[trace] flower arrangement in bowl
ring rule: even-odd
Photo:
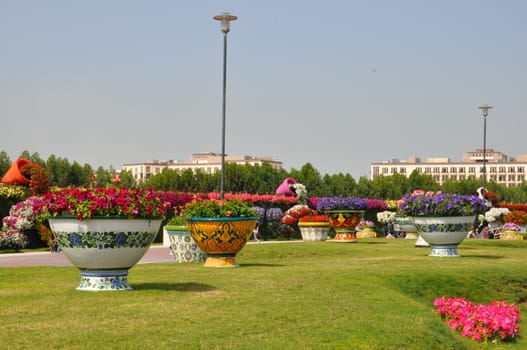
[[[374,229],[376,224],[372,221],[368,220],[361,220],[357,226],[356,229],[357,233],[356,234],[357,238],[375,238],[378,236],[377,235]]]
[[[507,222],[502,226],[502,230],[505,231],[519,231],[521,227],[517,224],[512,222]]]
[[[77,189],[66,189],[45,193],[39,207],[40,215],[48,219],[51,229],[57,240],[62,252],[81,272],[81,281],[77,289],[93,291],[108,290],[132,290],[127,280],[128,272],[143,256],[158,233],[165,214],[170,209],[170,204],[162,199],[159,194],[150,189],[113,188]]]
[[[45,217],[56,217],[65,216],[75,218],[80,221],[95,217],[122,217],[130,219],[135,218],[162,219],[169,209],[171,205],[167,202],[163,201],[160,195],[151,189],[123,188],[113,188],[106,188],[85,189],[81,188],[67,189],[48,192],[42,196],[42,203],[39,208],[41,215]]]
[[[234,267],[238,266],[235,259],[236,255],[245,245],[252,235],[257,223],[260,214],[255,210],[251,202],[246,202],[233,198],[228,199],[196,199],[184,205],[181,212],[186,221],[191,235],[201,250],[208,254],[204,266],[209,267]]]
[[[324,197],[317,200],[316,207],[317,211],[323,212],[328,215],[328,219],[331,225],[335,230],[336,233],[333,242],[356,242],[355,229],[356,227],[362,219],[365,211],[368,207],[368,202],[364,199],[356,197],[338,197]]]
[[[400,203],[399,210],[403,215],[411,217],[415,227],[420,235],[430,246],[432,250],[429,256],[446,257],[460,257],[457,249],[457,245],[462,242],[472,228],[474,217],[484,212],[487,208],[485,201],[476,196],[440,193],[430,194],[405,195]]]
[[[521,226],[513,222],[506,222],[501,228],[501,232],[499,235],[499,239],[504,240],[524,240],[524,235],[520,234]]]
[[[402,200],[399,206],[399,211],[406,216],[415,217],[431,217],[472,216],[483,213],[487,208],[485,201],[477,196],[441,193],[430,195],[405,195]]]
[[[187,220],[180,216],[176,208],[175,214],[167,223],[164,227],[164,240],[167,239],[170,244],[170,251],[176,262],[180,263],[197,262],[204,262],[207,256],[198,246],[192,237],[186,224]]]
[[[331,227],[327,215],[321,214],[313,210],[310,214],[300,217],[298,221],[298,226],[304,241],[326,241],[330,231]]]

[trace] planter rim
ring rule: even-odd
[[[79,221],[96,220],[106,219],[113,220],[163,220],[163,218],[141,217],[132,217],[113,215],[115,216],[93,216],[86,218],[82,220],[78,220],[76,216],[70,215],[59,215],[55,216],[51,216],[46,219],[71,219]]]
[[[331,223],[327,222],[309,222],[303,221],[305,222],[298,222],[298,226],[301,227],[310,227],[308,226],[315,227],[329,227]]]
[[[330,210],[324,210],[325,213],[345,212],[365,212],[365,210],[363,209],[332,209]]]
[[[473,214],[469,215],[455,215],[451,216],[439,215],[431,215],[413,216],[408,216],[411,218],[472,218],[477,214]]]
[[[183,225],[166,225],[165,228],[168,231],[188,231],[188,230],[187,226]]]
[[[202,221],[215,222],[236,221],[257,221],[259,217],[217,217],[213,218],[209,217],[192,217],[185,219],[189,222],[198,222]]]

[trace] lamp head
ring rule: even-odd
[[[486,105],[488,104],[484,104],[484,105],[477,107],[482,110],[482,113],[483,117],[487,117],[488,115],[488,111],[494,107],[490,106]]]
[[[227,34],[230,30],[230,21],[233,21],[237,19],[237,17],[233,15],[231,15],[227,12],[225,12],[220,15],[214,16],[213,19],[220,21],[221,21],[221,31],[225,34]]]

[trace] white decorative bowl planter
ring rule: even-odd
[[[178,263],[199,262],[204,262],[208,255],[200,249],[195,241],[192,237],[187,227],[177,225],[179,226],[165,226],[165,229],[168,235],[170,242],[170,248],[174,258]]]
[[[159,230],[162,220],[138,219],[129,219],[117,217],[102,217],[92,218],[80,221],[73,218],[59,217],[61,218],[49,218],[50,227],[58,241],[63,253],[73,265],[79,269],[81,274],[81,281],[76,290],[101,291],[132,290],[127,280],[128,270],[136,264],[146,253]]]
[[[465,239],[473,224],[474,218],[470,216],[459,216],[455,217],[413,217],[414,224],[420,235],[431,247],[431,252],[428,256],[441,257],[459,257],[457,246]]]
[[[299,222],[298,224],[302,237],[303,241],[311,242],[316,241],[326,241],[330,230],[331,226],[329,222]]]

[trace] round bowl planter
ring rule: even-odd
[[[132,267],[144,256],[158,232],[162,221],[161,219],[130,219],[118,217],[96,217],[80,221],[70,217],[57,217],[48,219],[52,231],[56,238],[63,253],[73,265],[80,270],[81,280],[77,290],[96,291],[105,291],[128,290],[132,289],[128,283],[128,270]]]
[[[175,261],[179,263],[202,262],[206,260],[207,256],[198,246],[192,237],[187,226],[181,225],[176,226],[172,225],[168,225],[164,227],[168,235],[170,242],[170,248]]]
[[[192,237],[200,248],[208,255],[204,265],[206,267],[237,267],[236,259],[236,255],[245,245],[252,235],[258,219],[257,217],[232,217],[210,218],[201,218],[196,217],[187,219],[187,226]]]
[[[362,219],[364,215],[365,210],[330,210],[325,212],[328,216],[329,221],[331,225],[334,229],[336,234],[333,240],[335,242],[351,243],[356,242],[355,229]]]
[[[300,230],[302,237],[303,241],[309,242],[320,241],[326,241],[330,230],[331,226],[329,222],[309,222],[305,221],[303,222],[298,222],[298,226]]]
[[[474,218],[470,216],[458,216],[456,217],[413,217],[412,219],[417,230],[420,235],[431,247],[431,252],[428,256],[441,257],[459,257],[457,246],[465,239],[473,224]]]
[[[373,228],[369,227],[365,228],[357,230],[356,235],[357,238],[376,238],[377,236],[377,234]]]
[[[523,236],[520,232],[519,230],[505,230],[499,235],[499,239],[502,240],[523,240]]]

